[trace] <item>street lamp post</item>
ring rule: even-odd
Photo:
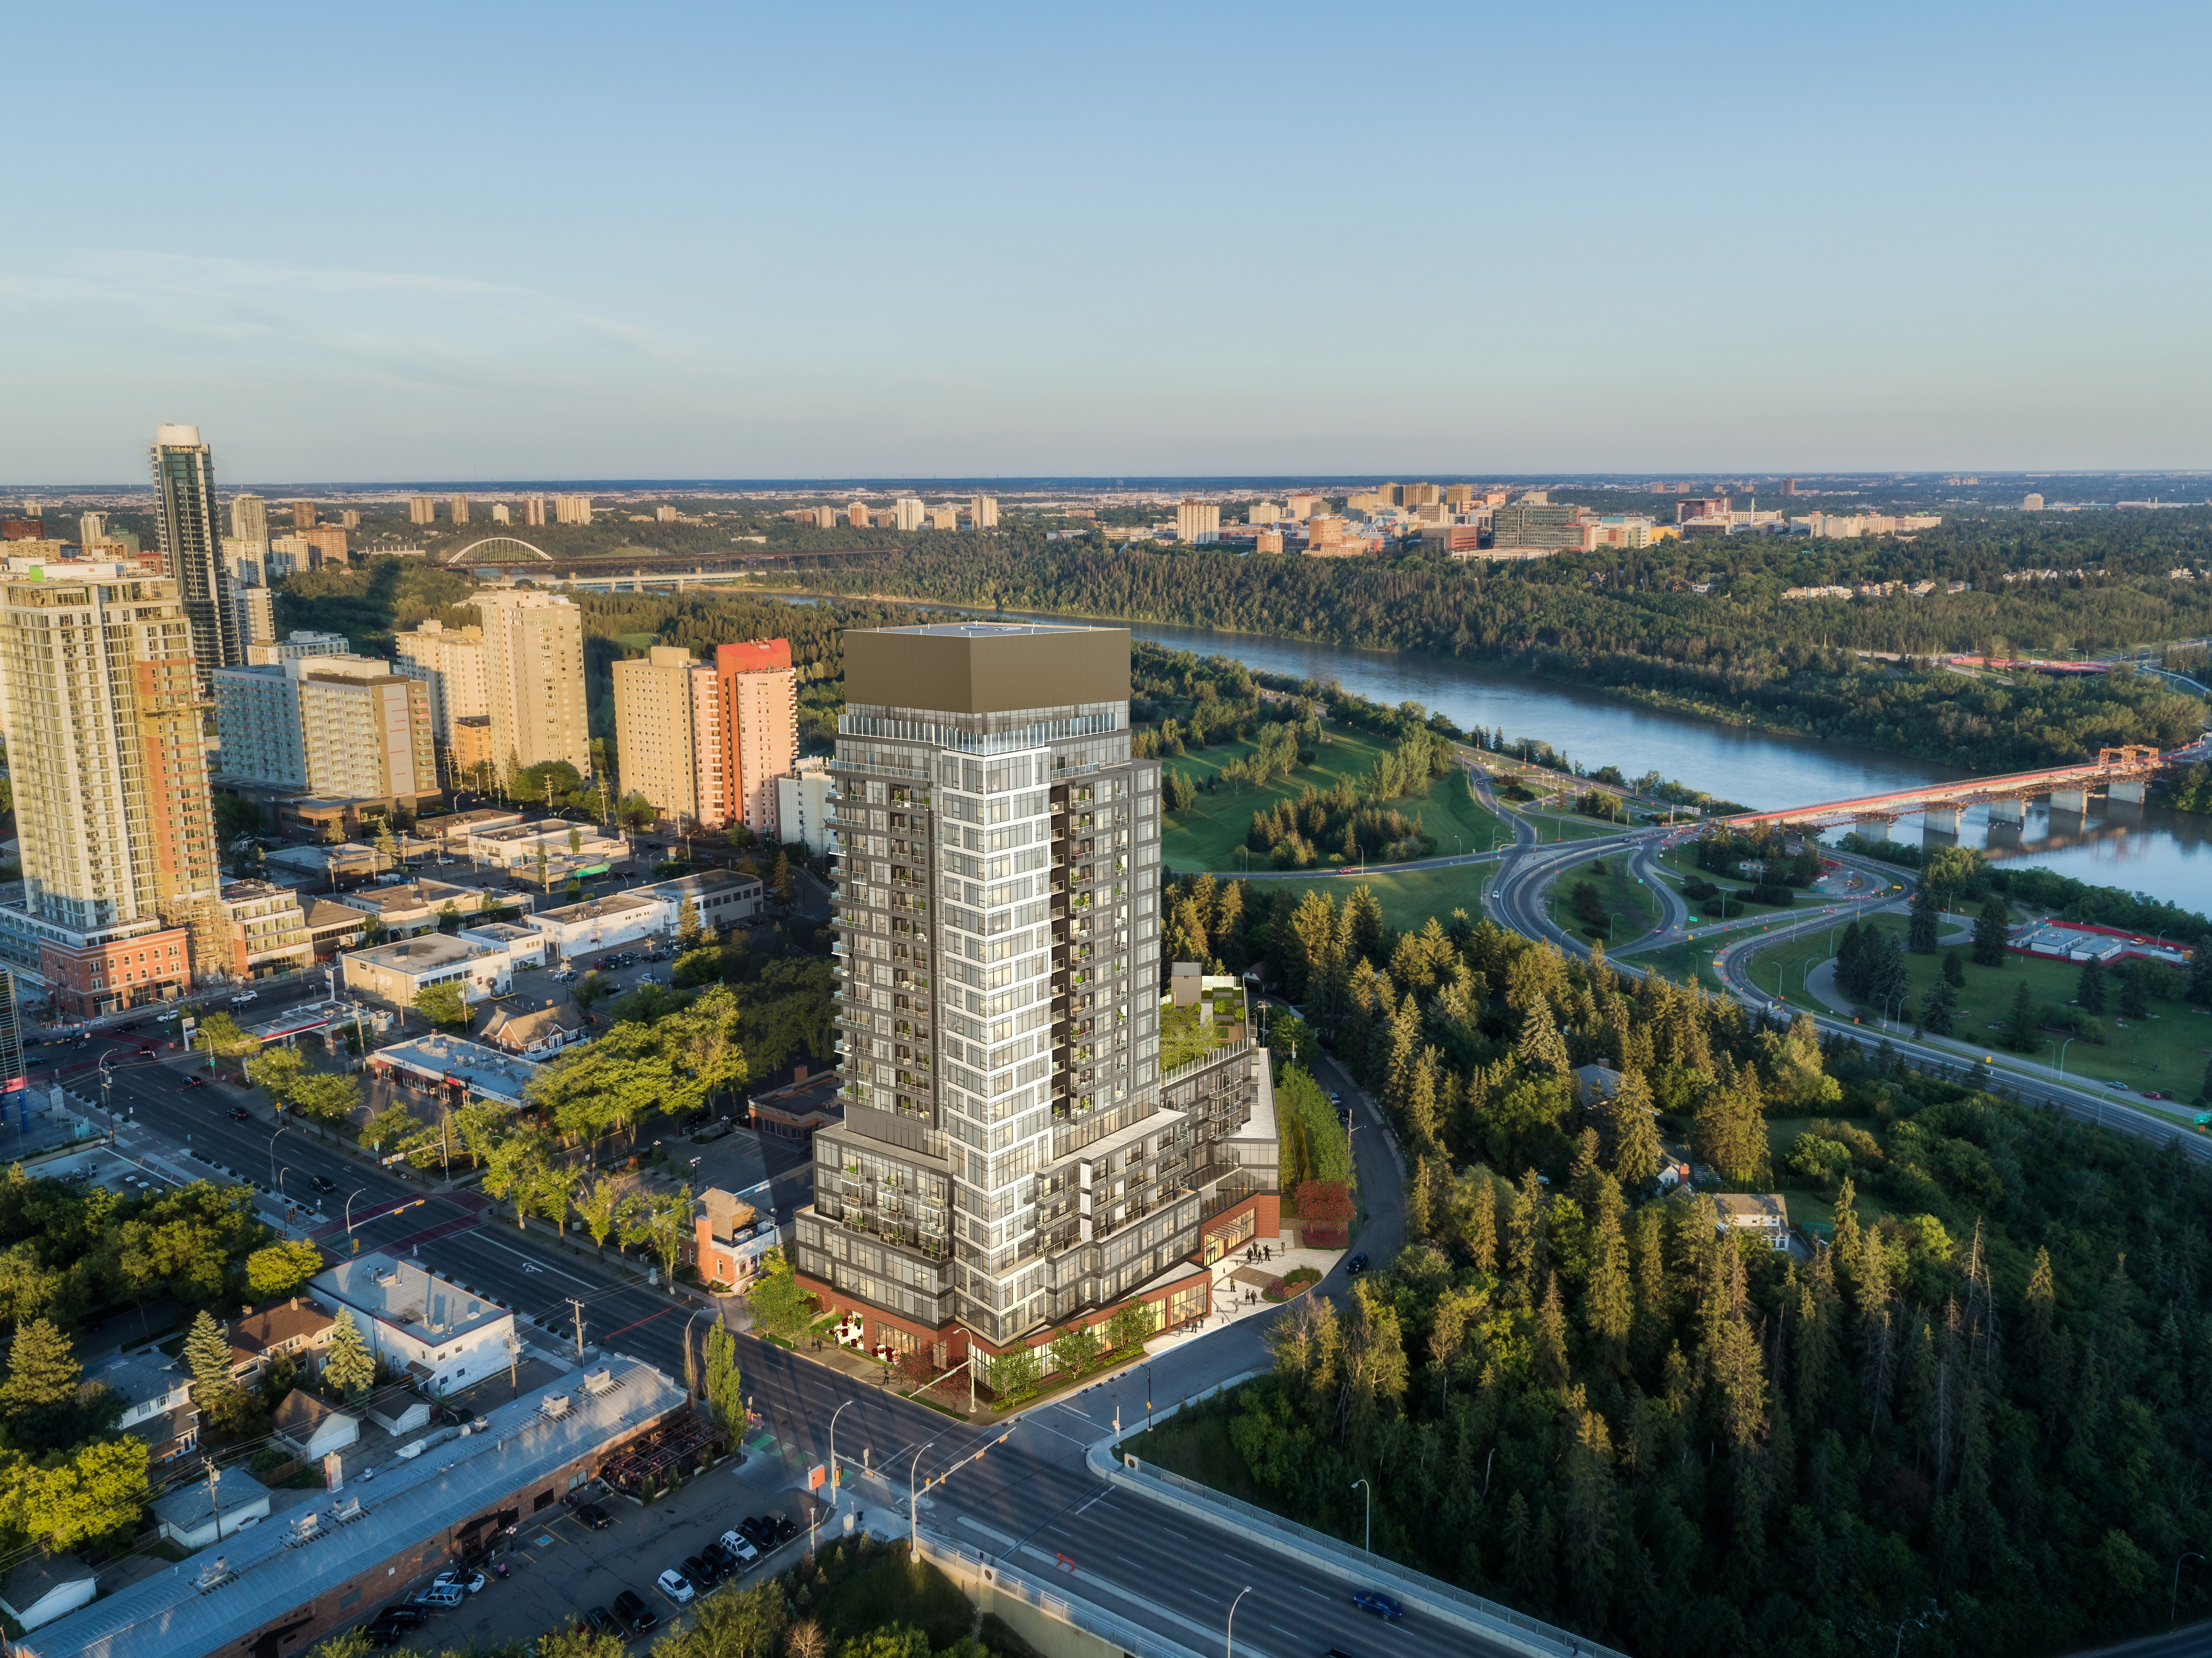
[[[2062,1042],[2053,1043],[2057,1052],[2057,1066],[2060,1078],[2063,1078],[2063,1060],[2065,1049],[2076,1037],[2069,1037]]]
[[[2202,1560],[2206,1558],[2199,1553],[2191,1552],[2183,1553],[2176,1561],[2170,1599],[2169,1628],[2172,1629],[2178,1616],[2178,1594],[2179,1576],[2181,1566],[2187,1559],[2193,1558]]]
[[[357,1188],[348,1197],[344,1208],[344,1223],[349,1239],[352,1235],[353,1230],[350,1219],[350,1206],[353,1200],[365,1193],[367,1188]]]
[[[109,1068],[112,1057],[112,1050],[102,1055],[99,1062],[103,1110],[106,1120],[108,1145],[112,1147],[114,1143],[114,1127],[112,1107],[112,1074]]]
[[[275,1145],[277,1139],[283,1132],[287,1132],[293,1125],[289,1121],[281,1124],[270,1138],[270,1151],[272,1183],[278,1183],[275,1152]]]
[[[1365,1477],[1352,1483],[1352,1490],[1365,1486],[1365,1536],[1364,1551],[1371,1554],[1371,1484]]]
[[[920,1457],[934,1445],[933,1440],[923,1445],[915,1450],[909,1474],[910,1560],[918,1561],[919,1554],[918,1533],[919,1530],[917,1497],[915,1480]]]
[[[848,1408],[854,1400],[848,1400],[840,1405],[833,1414],[830,1430],[830,1480],[831,1490],[830,1503],[833,1513],[837,1509],[840,1482],[835,1448],[836,1422],[844,1408]]]
[[[1225,1658],[1233,1658],[1233,1620],[1236,1609],[1243,1597],[1252,1592],[1252,1586],[1246,1586],[1233,1600],[1228,1617],[1226,1631]]]

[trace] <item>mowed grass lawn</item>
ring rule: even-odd
[[[2130,1090],[2154,1090],[2186,1103],[2197,1095],[2212,1057],[2212,1014],[2197,1011],[2185,1002],[2150,999],[2148,1020],[2126,1020],[2118,1015],[2119,987],[2114,973],[2106,972],[2106,1008],[2098,1018],[2108,1040],[2101,1046],[2077,1039],[2064,1048],[2064,1069],[2069,1076],[2124,1084]],[[2081,967],[2009,953],[2000,969],[1978,966],[1963,943],[1954,945],[1966,976],[1954,1025],[1954,1039],[2002,1061],[2009,1052],[1996,1042],[2019,986],[2025,982],[2036,1005],[2071,1004],[2078,985]],[[1814,935],[1758,952],[1752,972],[1763,989],[1775,988],[1777,967],[1782,968],[1790,1003],[1814,1006],[1800,989],[1808,961],[1815,969],[1830,957],[1827,928]],[[1910,1023],[1942,967],[1942,953],[1905,957],[1912,986],[1911,1004],[1902,1017]],[[2045,1032],[2036,1051],[2012,1057],[2051,1065],[2064,1035]],[[1887,914],[1871,918],[1869,923],[1885,933],[1905,934],[1906,918]],[[1948,920],[1954,926],[1967,919],[1954,912]],[[1863,1005],[1862,1013],[1875,1017],[1879,1010]]]
[[[1163,758],[1163,768],[1188,776],[1201,790],[1190,809],[1168,814],[1164,825],[1162,856],[1167,867],[1178,872],[1237,872],[1255,812],[1273,807],[1279,799],[1295,800],[1309,785],[1326,793],[1341,777],[1358,786],[1385,747],[1363,737],[1340,732],[1316,750],[1316,762],[1261,788],[1224,783],[1218,792],[1208,793],[1205,786],[1231,763],[1251,754],[1253,745],[1240,742]],[[1443,855],[1487,848],[1493,836],[1510,845],[1512,828],[1475,800],[1462,772],[1457,770],[1432,782],[1428,795],[1389,802],[1409,819],[1417,816]],[[1243,854],[1254,870],[1272,867],[1262,855]]]
[[[1620,918],[1611,927],[1610,948],[1620,946],[1649,932],[1660,920],[1661,908],[1656,896],[1629,871],[1629,857],[1620,853],[1567,865],[1547,883],[1544,895],[1550,916],[1564,931],[1587,938],[1605,939],[1606,928],[1593,932],[1575,911],[1571,895],[1577,884],[1586,880],[1596,887],[1608,916]],[[1604,872],[1597,872],[1598,864],[1605,865]]]

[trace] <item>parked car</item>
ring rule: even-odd
[[[634,1591],[626,1589],[617,1594],[613,1603],[613,1612],[634,1634],[642,1634],[658,1626],[658,1615]]]
[[[605,1607],[594,1606],[587,1609],[584,1614],[585,1620],[594,1633],[604,1634],[618,1632],[614,1619]]]
[[[775,1541],[779,1544],[788,1541],[796,1536],[799,1528],[796,1522],[781,1511],[776,1511],[769,1517],[773,1527]]]
[[[605,1509],[597,1503],[587,1503],[580,1505],[574,1510],[575,1517],[592,1530],[605,1530],[611,1523],[611,1517]]]
[[[700,1589],[709,1589],[724,1576],[722,1570],[702,1555],[686,1557],[681,1564],[681,1570],[684,1576]]]
[[[464,1591],[459,1585],[438,1582],[416,1597],[416,1604],[444,1609],[447,1609],[459,1605],[464,1598]]]
[[[723,1533],[717,1546],[739,1564],[749,1565],[759,1559],[759,1552],[752,1540],[740,1530],[732,1529]]]
[[[427,1614],[419,1607],[403,1603],[385,1607],[377,1616],[379,1621],[392,1621],[408,1628],[419,1628],[427,1623]]]
[[[678,1605],[686,1604],[693,1599],[696,1592],[692,1583],[681,1571],[672,1568],[664,1570],[656,1580],[656,1587]]]
[[[701,1558],[721,1576],[733,1576],[742,1570],[744,1559],[735,1552],[726,1547],[720,1540],[707,1544],[701,1549]]]
[[[738,1523],[737,1532],[743,1540],[750,1541],[760,1551],[764,1552],[775,1546],[775,1530],[773,1525],[763,1516],[747,1516]]]
[[[1391,1622],[1403,1618],[1403,1609],[1400,1603],[1389,1595],[1375,1591],[1355,1591],[1352,1597],[1354,1606]]]
[[[479,1594],[486,1586],[489,1580],[481,1571],[453,1570],[440,1573],[434,1581],[433,1587],[447,1586],[456,1588],[468,1594]]]
[[[1364,1272],[1369,1265],[1369,1260],[1364,1252],[1353,1254],[1346,1264],[1347,1273],[1357,1274]]]
[[[386,1616],[380,1616],[364,1627],[364,1634],[373,1645],[381,1648],[388,1648],[399,1643],[415,1625],[394,1620]]]

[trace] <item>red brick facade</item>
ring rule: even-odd
[[[1255,1193],[1200,1225],[1200,1260],[1209,1263],[1256,1238],[1278,1238],[1280,1235],[1280,1193],[1273,1191]],[[1216,1239],[1221,1241],[1219,1248],[1212,1248]]]
[[[51,999],[58,1012],[68,1018],[82,1018],[123,1007],[137,1005],[189,992],[191,985],[189,931],[178,926],[80,950],[45,939],[40,942],[40,972],[51,988]]]

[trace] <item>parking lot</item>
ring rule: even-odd
[[[398,1648],[428,1653],[466,1646],[518,1643],[584,1620],[592,1609],[611,1610],[623,1590],[634,1592],[657,1617],[659,1625],[641,1637],[625,1628],[619,1632],[641,1649],[662,1635],[684,1611],[656,1587],[656,1578],[747,1517],[780,1511],[799,1527],[795,1535],[738,1574],[740,1587],[790,1568],[809,1548],[807,1521],[817,1509],[794,1466],[774,1452],[749,1454],[743,1465],[716,1467],[648,1507],[596,1492],[579,1493],[599,1503],[610,1519],[605,1530],[592,1530],[566,1507],[549,1523],[525,1523],[495,1558],[509,1567],[504,1580],[487,1573],[486,1587],[450,1608],[430,1608],[426,1625],[404,1635]],[[411,1593],[428,1588],[428,1578]]]

